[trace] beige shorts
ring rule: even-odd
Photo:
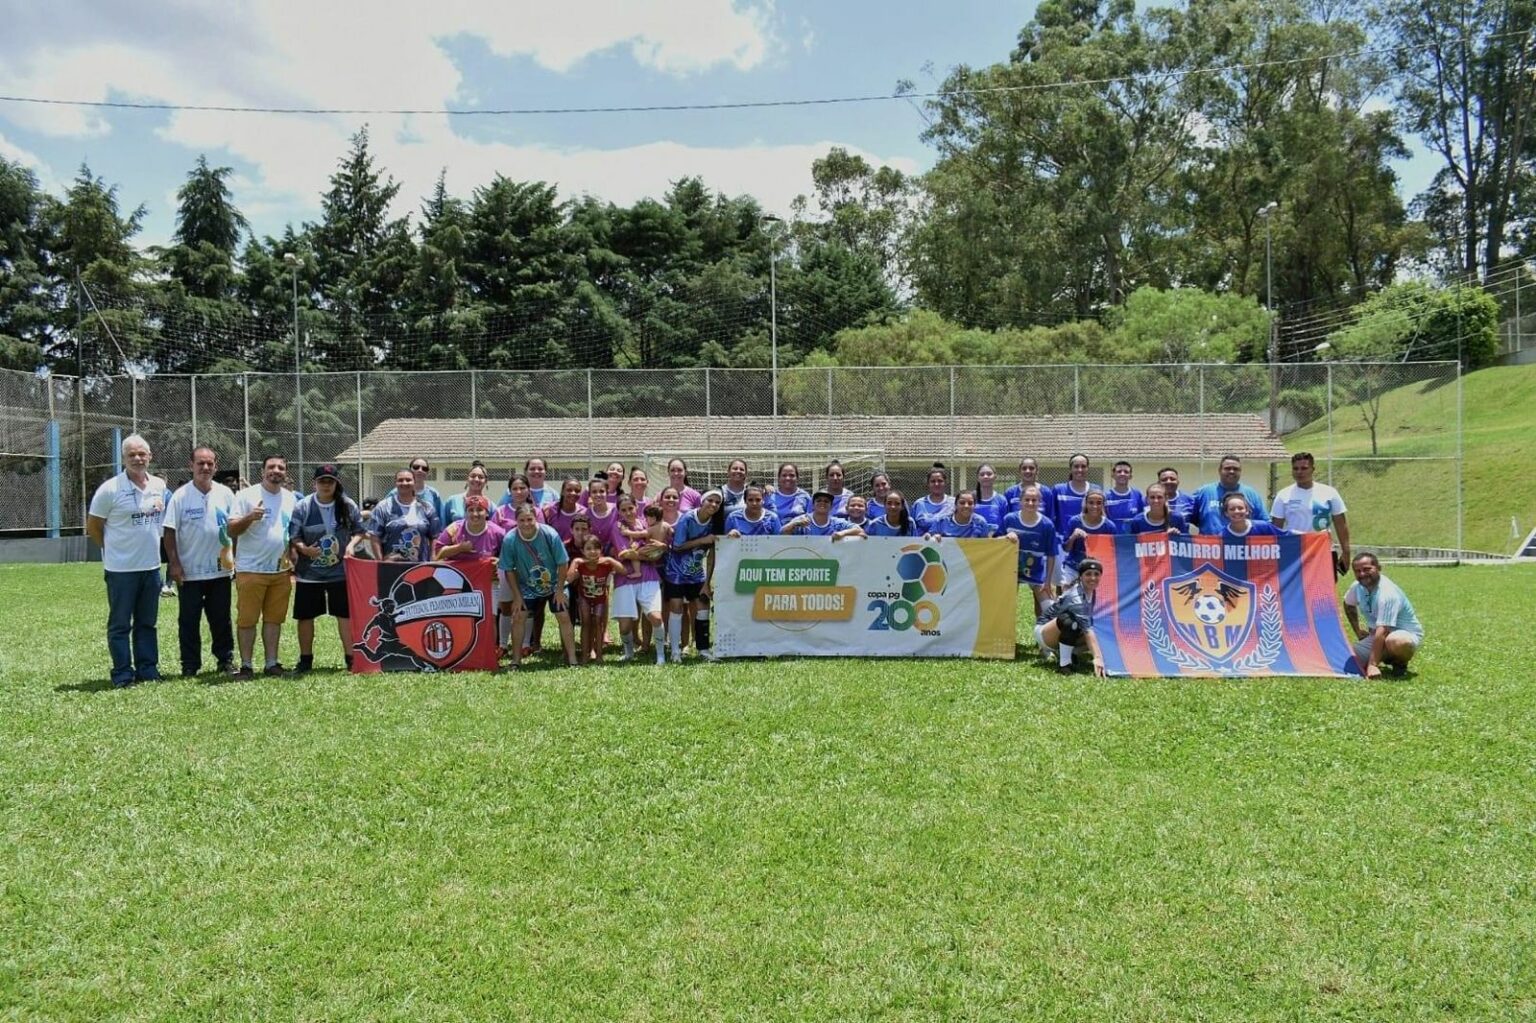
[[[293,582],[288,572],[273,573],[237,573],[236,580],[237,604],[237,618],[236,623],[239,628],[252,628],[260,621],[270,624],[281,624],[286,620]]]

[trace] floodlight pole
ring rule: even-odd
[[[1266,306],[1269,322],[1268,360],[1269,364],[1269,423],[1272,435],[1278,435],[1278,326],[1275,316],[1273,295],[1272,248],[1272,218],[1279,205],[1273,200],[1257,211],[1257,215],[1263,219],[1265,226],[1266,288]],[[1270,497],[1275,493],[1277,482],[1277,469],[1271,460],[1269,472],[1269,485]]]
[[[297,446],[297,467],[300,474],[301,488],[304,461],[303,421],[301,371],[301,341],[298,298],[298,281],[297,274],[301,261],[295,253],[289,252],[283,255],[283,262],[291,269],[292,275],[293,324],[295,355],[294,361],[295,371],[295,399]]]
[[[772,403],[772,415],[776,421],[778,414],[778,379],[776,277],[777,241],[775,237],[769,236],[770,275],[770,318]],[[773,214],[766,214],[760,219],[763,224],[782,224],[782,219]]]

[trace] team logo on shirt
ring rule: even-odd
[[[377,609],[354,648],[370,661],[380,664],[385,670],[438,671],[451,669],[472,651],[485,611],[483,596],[456,567],[429,563],[407,567],[389,582],[387,591],[369,599],[369,605]],[[385,566],[380,566],[381,589],[386,581]]]
[[[328,534],[320,538],[316,546],[319,548],[319,553],[312,563],[317,567],[332,567],[338,564],[340,560],[339,553],[340,544],[335,534]]]

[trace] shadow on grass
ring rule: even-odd
[[[71,683],[66,683],[55,686],[54,691],[60,693],[72,692],[93,693],[113,692],[118,690],[111,682],[110,677]]]

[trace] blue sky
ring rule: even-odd
[[[334,3],[261,0],[240,4],[166,0],[153,4],[4,1],[0,3],[0,94],[228,105],[429,109],[711,103],[887,93],[901,77],[931,88],[957,63],[984,64],[1005,58],[1035,4],[975,0],[820,3],[807,0],[551,0]],[[933,153],[921,143],[922,118],[907,101],[760,110],[483,118],[265,115],[85,109],[0,103],[0,155],[32,165],[47,186],[60,191],[82,161],[148,211],[141,242],[162,243],[173,229],[174,193],[199,153],[235,169],[236,201],[263,235],[317,215],[319,194],[353,130],[368,121],[382,164],[403,185],[398,213],[413,211],[445,165],[451,190],[465,195],[499,171],[513,178],[555,181],[566,195],[589,193],[622,203],[661,193],[673,179],[694,173],[726,193],[749,192],[782,214],[795,194],[808,191],[810,162],[836,144],[912,172],[927,168]],[[1423,186],[1434,166],[1421,158],[1399,168],[1408,196]]]

